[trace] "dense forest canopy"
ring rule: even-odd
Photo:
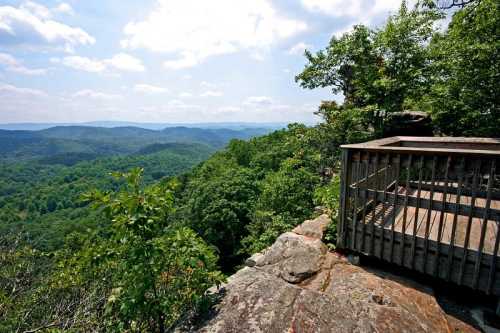
[[[159,143],[142,148],[132,155],[71,163],[67,165],[28,161],[1,164],[0,223],[0,332],[40,329],[87,331],[165,331],[186,320],[196,318],[211,305],[205,290],[210,286],[219,284],[242,263],[243,258],[270,245],[278,235],[313,215],[316,206],[323,206],[335,220],[338,204],[339,145],[385,136],[390,116],[408,110],[423,111],[430,115],[434,132],[438,135],[499,136],[500,121],[499,100],[499,5],[497,0],[476,0],[450,4],[454,11],[443,11],[444,5],[428,1],[411,8],[406,3],[377,30],[359,24],[339,38],[334,36],[323,51],[305,53],[307,65],[295,78],[303,88],[328,87],[344,96],[344,102],[323,101],[316,112],[324,119],[317,127],[291,123],[288,128],[248,140],[236,139],[201,163],[211,152],[198,145],[170,146]],[[335,243],[335,226],[333,222],[326,236],[332,247]],[[447,29],[438,28],[446,16],[452,16]]]

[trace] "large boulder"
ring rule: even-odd
[[[384,124],[384,136],[388,137],[395,136],[433,136],[433,130],[430,117],[426,112],[412,111],[406,111],[402,112],[396,112],[389,114]]]
[[[189,331],[206,332],[270,332],[274,333],[305,332],[451,332],[452,328],[430,289],[412,282],[388,274],[381,271],[370,270],[350,264],[344,256],[328,251],[321,238],[329,220],[325,214],[316,219],[307,222],[292,231],[281,235],[271,247],[247,260],[247,266],[229,278],[227,283],[216,292],[221,298],[220,303],[216,304],[215,315],[196,329],[190,328]]]

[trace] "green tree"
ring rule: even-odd
[[[163,332],[184,314],[195,307],[203,301],[206,289],[222,282],[222,276],[216,269],[216,257],[211,249],[189,229],[180,227],[169,227],[167,220],[172,211],[173,203],[172,191],[160,184],[143,189],[140,184],[142,169],[133,169],[130,173],[115,174],[116,178],[125,178],[127,183],[126,188],[114,193],[92,192],[86,198],[93,201],[93,206],[102,208],[106,216],[111,220],[110,239],[105,242],[105,247],[98,247],[97,252],[91,252],[93,264],[102,265],[113,270],[111,276],[113,288],[106,304],[106,313],[109,323],[109,329],[139,331],[152,331]]]
[[[435,123],[442,133],[449,135],[468,136],[499,136],[500,122],[499,90],[500,82],[500,41],[498,37],[500,33],[500,3],[495,0],[482,0],[471,3],[455,13],[447,31],[435,37],[431,44],[435,75],[431,91],[425,99],[424,107],[428,108]]]
[[[411,10],[407,8],[406,2],[403,2],[397,14],[390,17],[385,25],[379,30],[373,31],[362,25],[354,26],[352,31],[344,34],[339,38],[333,37],[326,49],[313,54],[307,51],[305,55],[308,61],[303,71],[296,76],[296,80],[303,88],[331,87],[334,94],[342,93],[345,101],[341,106],[323,104],[318,113],[331,123],[337,122],[340,127],[355,123],[367,123],[360,132],[371,130],[375,136],[383,136],[384,120],[388,114],[415,107],[416,103],[429,88],[432,75],[430,69],[429,52],[426,46],[435,31],[435,22],[443,16],[437,10],[418,5]],[[340,112],[348,112],[344,117],[340,117]],[[353,121],[347,119],[348,115],[354,117]],[[358,109],[351,113],[350,109]],[[354,127],[351,132],[357,132]]]

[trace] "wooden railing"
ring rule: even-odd
[[[338,246],[391,262],[415,270],[492,294],[500,295],[500,258],[499,254],[500,230],[500,171],[500,139],[394,137],[361,144],[343,146],[341,194],[341,214],[339,227]]]

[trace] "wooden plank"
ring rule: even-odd
[[[483,251],[484,244],[486,231],[488,223],[488,217],[486,212],[482,222],[481,230],[479,247],[478,248],[478,256],[474,267],[473,286],[475,288],[477,288],[478,282],[481,258]],[[490,172],[489,175],[487,189],[488,194],[486,200],[486,211],[490,209],[491,199],[491,193],[495,175],[496,161],[494,158],[491,162]]]
[[[430,203],[427,214],[426,226],[425,227],[424,250],[424,263],[428,262],[427,261],[428,251],[428,244],[429,230],[431,221],[431,217],[433,214],[434,189],[436,170],[437,156],[434,156],[432,160],[431,175],[431,179],[430,200],[429,204]],[[425,273],[425,269],[424,267],[424,271]],[[434,216],[435,218],[435,213]]]
[[[468,250],[470,233],[473,217],[473,209],[475,206],[477,186],[478,184],[478,174],[480,170],[481,164],[481,160],[477,160],[474,169],[473,173],[472,186],[473,190],[471,200],[471,208],[466,229],[465,238],[463,247],[465,252]],[[461,284],[463,283],[463,279],[466,260],[466,255],[464,255],[461,262],[460,267],[459,279],[458,283]]]
[[[375,194],[373,198],[373,199],[375,203],[375,206],[372,211],[373,211],[371,218],[371,235],[369,243],[369,249],[368,253],[371,255],[375,254],[374,253],[374,231],[376,218],[375,209],[377,206],[377,199]],[[374,166],[374,173],[378,173],[379,155],[379,153],[376,153],[375,157]],[[379,177],[377,177],[376,180],[375,184],[375,188],[378,192],[380,186],[379,181]]]
[[[353,232],[352,230],[351,248],[354,249],[356,248],[356,234],[357,212],[357,203],[359,199],[359,190],[360,192],[359,186],[356,186],[356,194],[354,198],[353,208],[352,227]],[[355,167],[356,181],[359,180],[360,172],[360,168],[361,152],[358,152],[358,157],[356,161]]]
[[[458,191],[456,197],[456,208],[454,211],[452,226],[450,238],[450,252],[448,256],[447,266],[446,273],[446,281],[450,281],[451,274],[451,270],[453,263],[453,259],[455,248],[455,242],[456,232],[458,220],[458,205],[461,201],[461,193],[464,183],[465,158],[462,157],[460,167],[458,173]]]
[[[493,255],[491,256],[490,265],[490,270],[488,276],[488,283],[487,292],[488,294],[492,293],[493,288],[493,284],[495,279],[497,257],[499,248],[500,238],[500,229],[498,226],[499,222],[497,220],[496,222],[497,226]]]
[[[366,215],[368,198],[368,194],[369,184],[368,179],[370,163],[370,153],[367,153],[367,157],[365,165],[364,182],[364,189],[365,189],[363,198],[362,211],[362,224],[361,237],[361,241],[359,249],[362,252],[364,252],[365,239],[366,227]],[[358,186],[361,187],[361,185]]]
[[[423,165],[425,161],[425,159],[423,155],[420,157],[419,168],[418,185],[416,201],[414,217],[413,235],[412,240],[412,248],[411,255],[412,259],[411,264],[411,268],[414,269],[415,267],[415,259],[416,241],[418,222],[419,209],[421,200],[421,193],[422,189],[421,187],[423,171]]]
[[[440,212],[439,217],[439,221],[437,233],[437,248],[435,256],[436,256],[434,263],[433,274],[435,277],[438,273],[440,254],[440,245],[442,240],[443,228],[443,223],[446,222],[446,212]],[[445,173],[444,178],[444,189],[442,195],[442,203],[444,208],[447,201],[448,189],[448,182],[449,172],[451,161],[451,156],[448,156],[446,163]],[[432,234],[432,229],[431,232]]]
[[[395,225],[395,220],[397,208],[397,200],[399,188],[398,183],[399,180],[400,166],[401,155],[399,153],[397,156],[397,162],[395,165],[395,179],[394,196],[392,213],[391,234],[390,255],[390,262],[393,262],[394,245]]]
[[[449,213],[454,213],[457,204],[448,199],[443,207],[441,200],[432,200],[429,198],[416,198],[409,195],[408,202],[408,207],[416,207],[418,201],[420,205],[419,208],[428,210],[432,207],[433,210],[442,211]],[[477,218],[482,219],[486,213],[489,220],[496,220],[500,219],[500,210],[498,209],[489,208],[488,210],[475,204],[474,205],[461,203],[462,204],[458,204],[458,215],[471,216],[471,218]],[[377,192],[376,196],[378,200],[381,200],[383,193],[382,191],[368,190],[370,196],[374,196],[372,192]],[[405,198],[403,194],[397,194],[397,205],[403,205]],[[394,199],[394,194],[392,191],[386,193],[386,199],[392,203]],[[360,195],[364,195],[364,189],[360,190]],[[425,193],[429,191],[421,191]],[[477,203],[477,195],[475,201]],[[352,189],[348,190],[352,192]],[[463,198],[467,198],[464,195]]]
[[[404,199],[403,215],[401,220],[402,226],[401,224],[401,229],[403,240],[402,239],[403,245],[405,242],[406,228],[408,208],[408,197],[410,189],[410,178],[412,162],[412,156],[414,155],[409,154],[407,160],[406,177],[405,200]],[[405,247],[404,245],[400,247],[400,265],[402,265],[404,261],[405,251]]]
[[[387,203],[386,202],[387,198],[388,170],[390,156],[389,154],[385,154],[384,175],[384,181],[383,188],[384,186],[382,201],[382,215],[385,219],[386,213],[386,207]],[[384,246],[384,242],[382,241],[380,247],[379,258],[383,257]],[[382,235],[382,239],[384,238],[385,229],[382,223],[382,230],[381,228]]]
[[[350,151],[347,149],[342,149],[342,160],[341,164],[342,172],[341,170],[340,189],[340,223],[338,227],[337,245],[340,249],[345,246],[345,240],[346,234],[345,229],[345,225],[347,222],[347,214],[348,190],[349,177],[350,169],[349,167],[350,163]]]

